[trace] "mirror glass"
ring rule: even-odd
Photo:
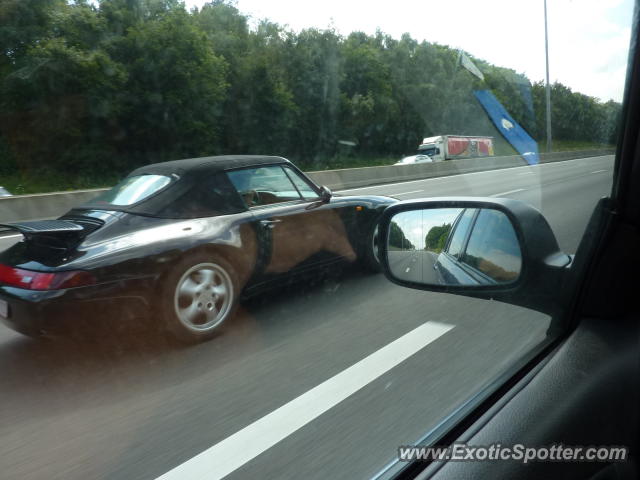
[[[400,212],[391,218],[386,246],[390,273],[399,280],[431,285],[473,286],[502,285],[516,282],[521,274],[522,258],[519,240],[510,219],[500,210],[481,208],[435,208]]]

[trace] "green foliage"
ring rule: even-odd
[[[460,66],[460,52],[445,46],[417,41],[406,34],[397,40],[381,32],[371,36],[357,31],[343,38],[333,30],[306,29],[297,34],[267,20],[250,29],[249,20],[230,1],[216,0],[188,12],[180,0],[2,0],[0,8],[0,183],[32,181],[47,172],[55,172],[70,185],[93,186],[142,164],[170,159],[229,153],[261,153],[288,156],[308,170],[384,164],[414,152],[423,137],[443,134],[494,135],[496,155],[515,153],[491,123],[473,95],[475,89],[490,89],[519,123],[537,140],[545,140],[544,87],[511,70],[472,58],[485,77],[483,82]],[[612,101],[604,103],[556,83],[552,88],[554,146],[615,143],[620,120],[620,104]],[[52,188],[63,187],[49,175]]]
[[[86,174],[69,175],[57,171],[43,170],[38,172],[4,174],[0,170],[0,185],[7,189],[11,194],[16,195],[39,193],[48,192],[110,187],[117,183],[122,178],[114,173]]]
[[[108,47],[109,54],[120,64],[124,65],[128,74],[121,93],[114,100],[118,106],[115,122],[119,129],[118,137],[113,139],[113,144],[121,156],[130,158],[136,163],[145,163],[189,156],[198,156],[217,153],[222,123],[222,106],[227,87],[226,78],[227,63],[208,46],[206,35],[192,23],[191,16],[182,9],[173,9],[156,19],[143,22],[129,28],[127,35],[112,41]]]
[[[388,243],[390,249],[399,250],[412,250],[416,247],[406,237],[401,227],[397,223],[392,221],[389,228],[389,238]]]
[[[551,86],[552,109],[551,113],[552,138],[554,142],[558,140],[609,145],[616,143],[620,123],[621,105],[611,100],[603,103],[592,97],[574,91],[558,82]],[[545,85],[541,82],[536,82],[532,88],[532,92],[537,126],[540,140],[546,138],[545,101]]]
[[[444,224],[441,226],[435,226],[431,228],[425,237],[425,250],[429,250],[439,254],[444,248],[447,239],[452,227],[452,224]]]
[[[51,18],[54,12],[63,11],[66,7],[64,0],[3,0],[0,4],[0,75],[5,75],[15,67],[16,63],[26,52],[31,46],[46,36],[52,27]]]

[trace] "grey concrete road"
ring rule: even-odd
[[[229,479],[369,478],[395,457],[397,445],[413,443],[544,339],[550,319],[538,312],[489,301],[405,289],[392,284],[380,275],[365,275],[348,268],[314,284],[300,285],[243,303],[236,319],[213,341],[188,348],[172,345],[135,328],[125,336],[106,331],[91,339],[30,340],[8,330],[0,329],[0,477],[7,479],[152,479],[171,471],[213,446],[233,446],[239,458],[231,469]],[[508,196],[532,203],[544,212],[565,251],[575,252],[595,203],[610,191],[613,157],[599,157],[544,165],[363,188],[356,192],[394,195],[403,199],[448,195]],[[386,370],[373,362],[390,349],[400,348],[398,339],[413,338],[426,322],[438,322],[452,327]],[[308,397],[330,406],[314,413],[310,407],[293,409]],[[216,469],[231,461],[229,455],[216,457],[214,448],[207,459]],[[349,387],[349,381],[358,386],[342,399],[325,386]],[[301,419],[301,426],[288,433],[287,424]]]
[[[434,266],[437,260],[438,254],[429,251],[421,250],[410,250],[408,251],[391,251],[388,253],[389,265],[392,273],[401,280],[436,285],[441,283]]]

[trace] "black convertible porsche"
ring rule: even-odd
[[[23,233],[23,240],[0,254],[0,319],[11,328],[28,335],[40,335],[93,317],[95,313],[108,309],[111,318],[137,318],[149,313],[176,337],[188,341],[210,338],[221,324],[232,316],[240,295],[258,292],[298,275],[340,261],[359,262],[365,268],[378,271],[376,223],[383,209],[397,200],[388,197],[334,195],[328,188],[317,186],[287,159],[269,156],[218,156],[172,161],[144,166],[132,172],[120,183],[88,203],[73,209],[56,220],[22,222],[1,225]]]

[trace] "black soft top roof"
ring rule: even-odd
[[[172,181],[164,188],[137,203],[124,206],[113,205],[103,200],[103,195],[108,195],[108,192],[93,199],[77,208],[124,211],[128,213],[167,218],[192,218],[239,212],[247,209],[239,194],[222,172],[232,169],[263,165],[292,164],[286,158],[276,156],[254,155],[227,155],[176,160],[142,166],[131,172],[128,177],[150,174],[174,177]]]
[[[170,161],[152,164],[140,167],[129,174],[129,176],[133,176],[146,174],[167,175],[176,174],[179,176],[186,176],[197,175],[207,172],[215,172],[252,166],[256,166],[269,164],[290,163],[287,159],[277,156],[251,155],[226,155],[220,156],[202,157]]]

